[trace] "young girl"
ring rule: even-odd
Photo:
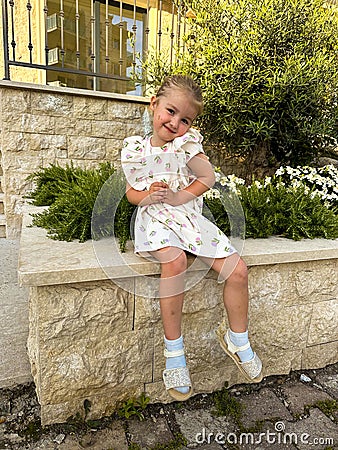
[[[125,139],[121,156],[122,166],[127,179],[126,195],[130,203],[138,205],[135,227],[135,252],[141,255],[150,254],[161,263],[160,305],[164,334],[166,365],[163,375],[165,386],[171,396],[180,401],[188,399],[193,391],[184,353],[183,338],[181,334],[181,322],[184,292],[184,274],[187,268],[187,251],[201,258],[224,279],[223,299],[231,328],[224,333],[219,327],[217,334],[222,347],[249,381],[258,382],[262,381],[262,362],[252,350],[248,338],[248,282],[247,267],[227,238],[217,227],[202,215],[202,196],[215,182],[214,171],[202,148],[202,137],[199,132],[191,127],[195,118],[202,112],[202,95],[200,87],[188,76],[176,75],[165,79],[156,96],[151,97],[150,108],[153,113],[153,134],[149,139],[136,136]]]

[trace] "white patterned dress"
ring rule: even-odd
[[[203,197],[198,197],[180,206],[174,206],[164,203],[159,203],[142,206],[137,208],[134,236],[135,253],[140,254],[170,246],[174,246],[198,256],[217,258],[226,257],[237,251],[232,247],[228,238],[215,225],[202,215]],[[163,181],[175,192],[186,187],[196,179],[187,165],[190,159],[200,153],[204,153],[201,142],[203,138],[197,130],[191,129],[186,133],[161,147],[151,147],[150,137],[133,136],[125,139],[121,155],[122,168],[129,184],[136,190],[148,190],[151,184],[156,181]]]

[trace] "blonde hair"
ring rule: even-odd
[[[173,75],[165,78],[162,84],[158,90],[156,96],[158,98],[166,95],[167,91],[173,88],[177,88],[190,93],[192,96],[196,105],[197,111],[197,115],[200,115],[203,111],[203,100],[202,91],[200,87],[190,76],[186,75]]]

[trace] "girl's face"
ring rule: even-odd
[[[178,88],[170,88],[165,93],[159,97],[152,96],[150,104],[150,108],[153,112],[153,136],[151,140],[152,145],[160,147],[173,140],[177,137],[181,136],[187,132],[191,126],[198,113],[198,109],[191,94]]]

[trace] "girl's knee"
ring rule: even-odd
[[[237,263],[233,270],[228,279],[239,284],[243,284],[243,285],[248,283],[248,269],[246,264],[243,259],[239,258]]]
[[[184,251],[182,251],[178,253],[173,255],[172,258],[162,264],[162,273],[165,272],[166,274],[170,273],[169,277],[170,276],[172,276],[179,275],[185,272],[187,268],[187,257]]]

